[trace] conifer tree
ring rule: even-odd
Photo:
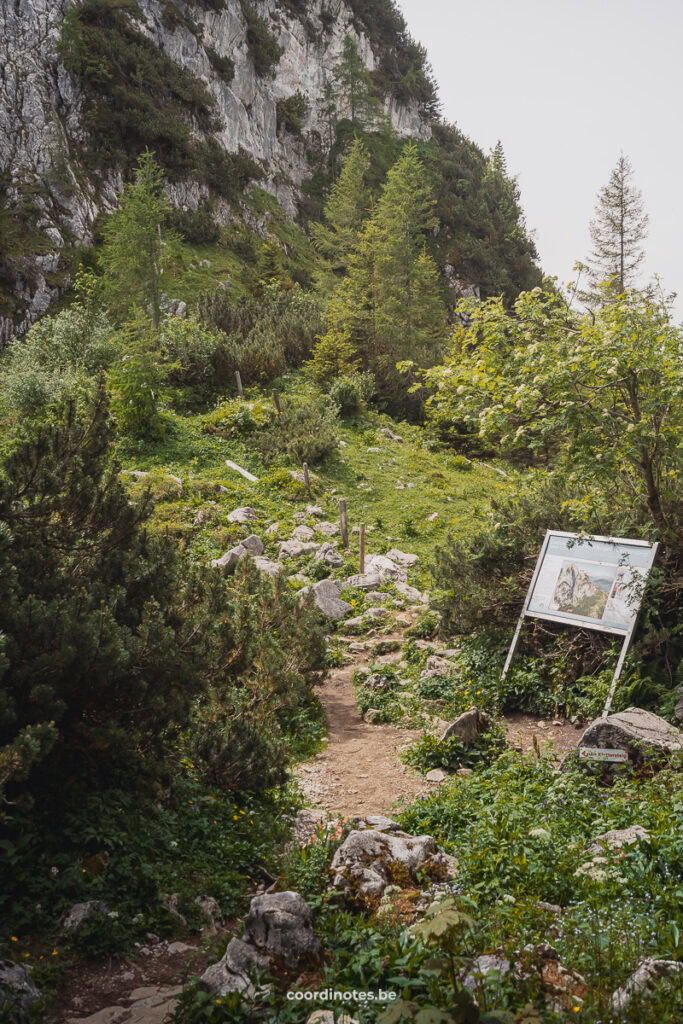
[[[315,223],[311,225],[310,231],[313,242],[320,257],[320,265],[315,274],[317,284],[322,291],[331,291],[348,270],[350,255],[358,240],[358,236],[369,209],[370,198],[365,179],[369,164],[369,157],[364,142],[356,137],[345,159],[340,176],[333,185],[324,208],[325,223]]]
[[[101,258],[104,271],[103,283],[105,300],[111,311],[123,320],[137,304],[147,308],[151,316],[154,327],[158,327],[161,314],[162,276],[166,266],[180,255],[178,236],[163,229],[164,222],[172,207],[163,189],[163,173],[151,152],[147,149],[139,158],[135,180],[124,188],[119,207],[104,227],[105,244]]]
[[[648,216],[644,211],[641,191],[633,184],[633,170],[629,159],[622,153],[611,173],[608,183],[599,192],[594,217],[590,223],[590,231],[593,247],[588,263],[590,289],[581,295],[590,306],[600,302],[599,284],[609,282],[611,291],[620,293],[635,285],[640,267],[645,257],[645,252],[642,243],[647,234]]]
[[[378,127],[384,118],[384,112],[382,102],[375,92],[373,81],[354,40],[348,34],[344,40],[343,49],[332,74],[336,96],[342,100],[342,106],[352,125],[372,130]]]

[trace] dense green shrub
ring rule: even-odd
[[[355,373],[342,376],[334,380],[329,387],[329,398],[338,406],[341,415],[346,416],[357,415],[363,410],[375,391],[375,379],[371,373]]]
[[[89,138],[86,157],[91,166],[103,169],[115,164],[128,168],[132,167],[139,153],[150,147],[168,174],[177,176],[192,169],[196,147],[191,130],[194,124],[207,133],[220,127],[215,114],[215,101],[203,83],[167,55],[135,26],[142,14],[136,0],[81,0],[80,4],[67,9],[58,47],[60,61],[77,79],[82,87],[85,104],[83,123]]]
[[[234,61],[229,57],[220,54],[207,44],[204,48],[213,69],[219,76],[225,84],[230,84],[234,78],[235,68]]]
[[[336,408],[325,398],[288,396],[282,402],[282,413],[268,430],[260,432],[257,439],[258,446],[266,460],[282,456],[299,465],[305,462],[312,464],[322,461],[337,448],[336,421]]]
[[[167,218],[168,226],[186,241],[195,245],[209,244],[217,241],[220,236],[220,229],[213,216],[210,204],[204,202],[196,210],[188,209],[184,210],[174,209]]]
[[[310,105],[308,99],[298,90],[294,94],[284,99],[277,101],[276,110],[277,131],[283,130],[297,136],[301,136]]]
[[[253,4],[246,0],[240,0],[240,6],[247,25],[247,45],[256,73],[260,77],[274,77],[274,66],[278,63],[283,52],[276,39],[269,29],[267,21],[259,14]]]
[[[193,170],[212,188],[220,195],[233,202],[242,198],[243,194],[250,182],[262,180],[264,172],[257,162],[241,147],[235,152],[229,152],[214,138],[208,138],[194,146],[194,161]]]
[[[202,427],[205,432],[218,434],[223,437],[227,438],[252,434],[256,431],[271,425],[275,418],[276,412],[272,403],[263,401],[252,401],[241,398],[220,402],[216,408],[203,419]]]
[[[215,394],[219,385],[217,369],[225,342],[224,336],[219,332],[210,330],[194,316],[184,318],[171,316],[162,323],[158,339],[158,355],[166,371],[165,375],[170,384],[189,390],[196,400],[203,401]]]
[[[404,756],[405,762],[415,767],[424,773],[434,768],[440,768],[453,771],[460,768],[474,768],[489,764],[496,760],[505,748],[504,730],[498,725],[494,725],[481,735],[479,739],[468,745],[453,736],[441,741],[432,735],[426,734],[408,748]]]

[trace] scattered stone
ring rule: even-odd
[[[473,773],[473,769],[467,768],[461,768],[457,769],[455,774],[460,777],[467,777]]]
[[[228,514],[227,518],[227,522],[244,524],[257,518],[257,514],[256,510],[250,507],[241,507],[235,509]]]
[[[298,523],[304,523],[308,517],[305,512],[297,512],[293,514],[293,519]]]
[[[325,513],[321,507],[317,505],[307,505],[305,509],[306,513],[310,516],[316,517],[323,518]]]
[[[605,847],[611,852],[619,851],[622,847],[635,844],[640,840],[649,840],[651,834],[643,827],[636,824],[627,828],[610,830],[598,836],[588,849],[588,853],[597,854],[604,853]]]
[[[264,546],[260,538],[257,535],[253,534],[241,541],[241,546],[253,554],[259,556],[263,554]]]
[[[491,954],[485,954],[476,958],[472,964],[462,983],[470,992],[475,993],[481,988],[489,975],[495,972],[499,980],[510,972],[510,962],[502,956]]]
[[[92,900],[74,904],[62,917],[61,925],[64,931],[78,931],[85,920],[93,914],[97,914],[102,915],[108,913],[108,908],[106,904],[99,900]]]
[[[311,578],[302,572],[298,572],[288,577],[288,582],[295,582],[307,585],[311,583]]]
[[[325,819],[322,811],[314,811],[309,808],[304,808],[298,811],[293,823],[293,828],[294,836],[298,844],[302,846],[307,844],[310,839],[324,823]]]
[[[299,525],[292,531],[291,538],[302,541],[308,541],[312,539],[314,535],[314,531],[309,527],[305,525]]]
[[[364,590],[371,590],[378,587],[382,581],[378,572],[365,572],[367,573],[354,575],[348,578],[344,582],[344,586]]]
[[[683,746],[680,730],[653,713],[636,707],[631,707],[623,711],[596,720],[588,726],[578,741],[578,746],[627,749],[632,764],[637,767],[656,756],[671,755],[681,750]],[[562,767],[569,765],[566,761]]]
[[[416,588],[400,580],[395,580],[394,583],[396,590],[410,602],[424,604],[428,603],[428,594],[422,593]]]
[[[417,563],[419,557],[415,554],[402,552],[398,549],[392,547],[387,553],[386,557],[401,566],[408,567]]]
[[[367,448],[367,452],[370,453],[379,453],[382,451],[381,447],[375,446],[371,446]]]
[[[394,433],[390,428],[385,428],[381,429],[380,433],[385,437],[393,441],[401,442],[403,441],[403,437]]]
[[[172,894],[162,894],[161,899],[161,905],[179,922],[185,927],[187,926],[187,921],[183,914],[179,911],[179,904],[180,896],[177,892]]]
[[[390,595],[377,591],[369,591],[365,596],[366,601],[372,604],[384,604],[390,599]]]
[[[113,1024],[123,1016],[128,1014],[129,1010],[121,1006],[115,1005],[103,1009],[87,1017],[72,1017],[66,1019],[66,1024]]]
[[[397,822],[383,815],[368,815],[363,818],[356,819],[357,828],[361,830],[368,829],[372,829],[378,832],[405,834],[402,830],[402,826]]]
[[[16,964],[8,960],[0,960],[0,1014],[3,1020],[12,1021],[30,1020],[32,1006],[40,997],[40,993],[32,979],[29,966],[21,964]]]
[[[328,541],[321,545],[314,558],[314,562],[323,562],[329,566],[335,568],[342,566],[344,563],[343,555],[338,551]]]
[[[453,663],[443,658],[436,655],[431,655],[428,660],[420,676],[420,681],[427,680],[436,677],[446,677],[453,674],[455,670]]]
[[[149,476],[149,473],[145,471],[128,469],[123,471],[133,477],[137,480],[145,478]]]
[[[453,735],[464,744],[472,744],[485,732],[490,728],[492,721],[489,715],[475,707],[463,712],[443,733],[439,740],[443,741]]]
[[[341,587],[339,582],[328,579],[324,579],[318,582],[311,587],[314,603],[323,614],[328,618],[335,620],[341,619],[352,610],[352,606],[340,598]]]
[[[377,574],[382,582],[393,581],[398,580],[402,582],[406,582],[406,572],[404,568],[398,566],[389,557],[379,554],[375,554],[366,560],[365,568],[366,574]]]
[[[276,535],[279,531],[280,527],[280,522],[274,522],[265,530],[266,536],[272,536]]]
[[[211,561],[211,567],[220,569],[223,573],[227,574],[232,573],[240,560],[248,555],[248,551],[241,543],[227,551],[219,558]]]
[[[215,898],[207,895],[199,895],[193,901],[200,909],[207,920],[207,926],[204,930],[205,934],[216,935],[218,930],[216,922],[222,917],[220,906]]]
[[[441,769],[431,769],[425,776],[425,779],[430,782],[441,783],[445,781],[448,777],[446,773]]]
[[[269,559],[265,557],[258,556],[253,558],[253,563],[257,570],[265,574],[275,577],[284,569],[283,563]]]
[[[336,536],[339,532],[339,528],[337,524],[325,521],[316,524],[315,529],[317,531],[328,537]]]
[[[651,997],[657,988],[683,984],[683,962],[648,958],[643,960],[622,987],[616,990],[611,997],[611,1012],[617,1014],[622,1014],[626,1012],[635,996],[640,1000],[645,1000]]]
[[[304,555],[310,554],[318,550],[320,545],[313,542],[303,542],[295,539],[282,542],[279,546],[278,557],[280,560],[284,558],[298,558]]]

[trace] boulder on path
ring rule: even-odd
[[[250,507],[239,507],[230,512],[227,517],[227,521],[231,523],[239,523],[243,524],[256,519],[257,518],[257,514],[256,510]]]
[[[381,582],[396,581],[407,582],[407,577],[406,570],[398,565],[388,557],[380,554],[375,554],[366,559],[365,566],[366,575],[376,573],[379,577]]]
[[[417,563],[418,559],[418,555],[410,553],[403,552],[395,548],[388,551],[386,557],[400,566],[409,567]]]
[[[420,675],[420,681],[424,681],[436,677],[446,677],[453,674],[456,668],[452,662],[436,655],[430,655],[424,668]]]
[[[86,919],[94,914],[102,915],[108,913],[108,908],[106,904],[99,900],[92,900],[75,904],[62,916],[61,923],[63,930],[73,932],[78,931]]]
[[[200,979],[201,987],[218,997],[223,997],[232,992],[242,993],[248,998],[253,998],[256,993],[250,976],[269,969],[270,963],[268,956],[260,952],[240,939],[232,938],[222,959],[208,967]]]
[[[325,579],[316,583],[311,587],[300,590],[300,594],[308,593],[309,588],[312,593],[314,602],[318,609],[328,618],[335,620],[341,619],[352,610],[352,606],[340,598],[341,585],[336,581]]]
[[[279,546],[278,557],[281,561],[284,558],[298,558],[304,555],[310,554],[318,550],[320,545],[313,542],[303,542],[295,539],[282,542]]]
[[[474,707],[464,712],[445,729],[440,737],[441,742],[452,736],[465,744],[473,744],[484,733],[489,729],[492,723],[491,717],[485,712]]]
[[[648,958],[642,961],[623,986],[612,994],[610,1007],[613,1014],[625,1014],[634,998],[645,1000],[651,997],[660,986],[670,987],[683,985],[683,962]]]
[[[683,749],[681,732],[662,718],[648,711],[635,707],[630,707],[625,710],[596,720],[589,725],[579,740],[577,746],[626,749],[632,764],[638,766],[653,758],[675,754]]]
[[[589,853],[598,854],[603,853],[606,847],[611,852],[617,852],[625,846],[634,845],[640,840],[649,840],[650,834],[645,828],[639,825],[634,825],[627,828],[610,830],[598,836],[588,849]]]
[[[372,590],[378,587],[382,582],[379,572],[365,572],[367,573],[354,575],[344,580],[344,586],[362,590]]]
[[[317,961],[321,954],[320,944],[314,934],[311,908],[299,893],[289,891],[259,895],[252,899],[245,925],[244,940],[260,952],[277,957],[279,961],[291,967],[298,967],[308,962]]]
[[[387,886],[400,879],[415,884],[417,869],[433,870],[440,875],[453,878],[457,865],[455,860],[437,851],[436,842],[432,836],[410,836],[405,833],[366,829],[352,831],[335,853],[330,870],[333,874],[332,888],[343,890],[346,897],[352,900],[359,896],[368,899],[379,899]]]

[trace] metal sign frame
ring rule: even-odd
[[[501,677],[501,683],[506,677],[518,645],[523,623],[526,617],[542,619],[613,634],[624,638],[621,650],[605,705],[601,717],[607,717],[613,698],[617,682],[622,671],[626,655],[632,642],[640,609],[640,600],[630,625],[625,629],[589,622],[574,621],[562,615],[528,609],[545,559],[550,541],[555,537],[576,539],[581,542],[595,541],[617,545],[625,545],[631,547],[644,547],[652,550],[652,559],[645,575],[647,576],[655,560],[659,543],[640,540],[635,540],[594,535],[585,535],[548,529],[546,533],[529,586],[522,611],[518,619]]]

